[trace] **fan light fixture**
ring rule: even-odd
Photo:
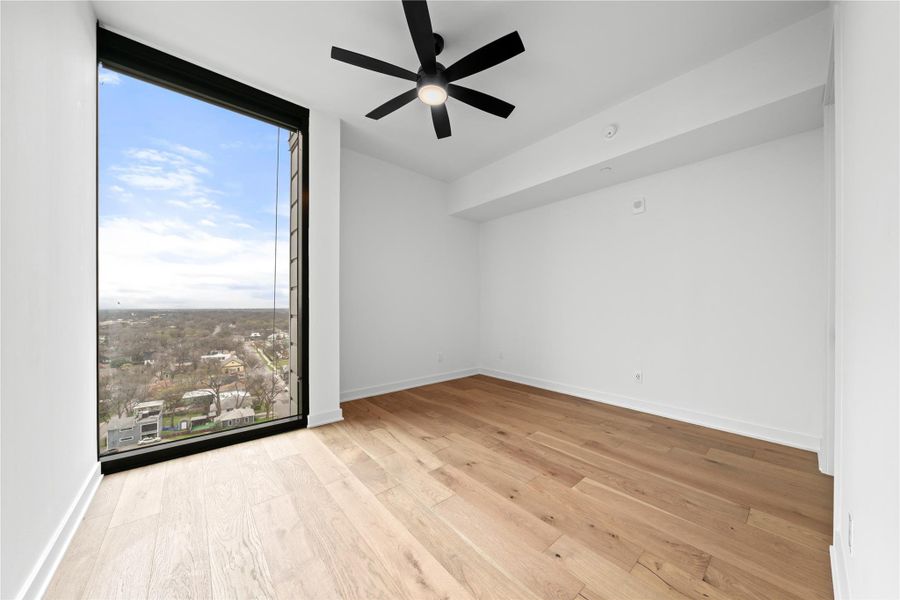
[[[417,94],[420,100],[427,105],[432,106],[437,106],[442,104],[446,101],[448,96],[447,91],[445,88],[435,84],[430,84],[419,87]]]
[[[416,87],[402,93],[369,112],[366,117],[375,120],[383,118],[418,98],[429,107],[437,139],[451,136],[450,122],[446,104],[448,96],[490,114],[506,119],[514,109],[514,105],[479,91],[457,85],[456,81],[491,68],[525,51],[521,38],[516,31],[499,38],[470,53],[446,68],[436,60],[444,48],[444,38],[433,31],[428,6],[426,0],[401,0],[408,27],[420,66],[417,72],[359,53],[333,46],[331,52],[332,59],[415,83]]]

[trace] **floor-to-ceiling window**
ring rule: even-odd
[[[184,448],[199,439],[226,442],[231,434],[302,422],[303,374],[303,139],[306,110],[100,29],[98,77],[98,451],[106,463],[127,456],[147,456],[162,448]]]

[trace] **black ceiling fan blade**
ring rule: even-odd
[[[481,110],[502,118],[506,119],[516,107],[511,104],[490,95],[468,88],[454,84],[448,84],[448,95],[469,105]]]
[[[422,69],[429,74],[435,74],[436,68],[435,41],[427,3],[425,0],[403,0],[402,4],[413,43]]]
[[[417,74],[398,66],[364,55],[337,47],[332,47],[331,58],[358,67],[411,81],[417,81]]]
[[[409,103],[417,97],[417,90],[414,88],[395,97],[368,113],[366,117],[377,120],[391,113]]]
[[[439,105],[431,106],[431,113],[436,135],[438,139],[449,137],[451,134],[451,130],[448,112],[445,104],[441,104]]]
[[[476,50],[462,58],[446,69],[444,73],[448,81],[455,81],[492,67],[505,61],[525,51],[523,43],[517,31],[514,31]]]

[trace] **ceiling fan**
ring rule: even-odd
[[[370,119],[378,120],[404,106],[418,97],[424,103],[430,106],[435,131],[438,139],[448,137],[452,134],[446,104],[448,96],[489,113],[506,119],[513,110],[514,105],[484,93],[458,85],[453,82],[495,66],[523,52],[524,46],[518,32],[512,32],[470,53],[448,67],[444,66],[435,60],[444,48],[444,39],[433,31],[426,0],[402,0],[404,12],[420,66],[416,73],[395,65],[364,55],[337,47],[332,47],[331,58],[359,67],[415,82],[416,87],[389,100],[366,115]]]

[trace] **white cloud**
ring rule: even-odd
[[[101,85],[118,85],[121,83],[121,79],[118,73],[111,71],[105,70],[101,70],[98,74],[98,80]]]
[[[176,151],[165,151],[154,148],[132,148],[125,151],[125,155],[129,160],[124,164],[116,165],[110,168],[119,182],[130,188],[145,191],[170,192],[187,200],[182,201],[170,200],[169,203],[188,209],[188,203],[201,208],[215,209],[219,206],[208,197],[218,193],[204,182],[212,173],[208,168],[195,162],[193,158],[210,159],[205,153],[182,145],[165,142],[159,142]]]
[[[163,308],[262,308],[272,306],[272,280],[275,263],[273,241],[271,237],[252,234],[238,239],[193,226],[179,219],[143,220],[125,217],[101,219],[99,230],[100,288],[100,306]],[[278,305],[285,306],[287,302],[289,257],[287,244],[278,244]]]
[[[150,148],[131,148],[125,151],[126,155],[134,159],[141,161],[147,161],[161,163],[167,163],[181,165],[187,164],[188,161],[183,157],[173,153],[165,152]]]
[[[117,177],[122,182],[130,186],[145,190],[154,190],[188,192],[188,194],[193,190],[199,187],[200,182],[198,178],[190,173],[182,170],[168,171],[163,168],[137,164],[124,167],[114,167],[115,171],[119,173]]]
[[[167,200],[167,204],[181,208],[188,209],[192,208],[191,204],[181,200],[171,199]]]
[[[123,203],[130,203],[133,197],[133,193],[129,192],[122,187],[117,185],[112,185],[108,187],[108,190],[113,197],[117,200]]]
[[[196,207],[203,208],[215,209],[219,208],[218,204],[211,200],[205,197],[198,197],[200,198],[195,198],[190,201],[191,205]]]
[[[227,221],[227,225],[243,229],[256,229],[252,224],[246,223],[241,215],[234,213],[226,213],[220,216],[226,221]]]
[[[194,229],[182,220],[177,219],[152,220],[144,221],[134,220],[134,223],[146,230],[159,234],[189,233]],[[115,219],[111,222],[124,221],[129,220],[126,218],[124,219]]]
[[[216,227],[217,225],[216,223],[208,219],[203,219],[198,222],[198,223],[203,226],[210,227]]]
[[[197,160],[209,161],[211,157],[208,153],[181,144],[173,143],[166,141],[162,141],[161,144],[178,154]]]

